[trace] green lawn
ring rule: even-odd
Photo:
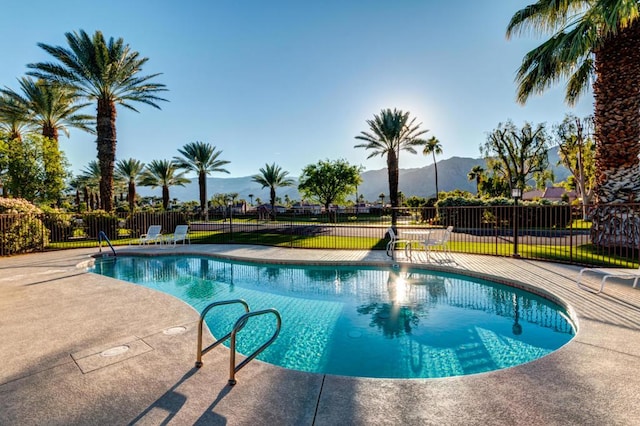
[[[276,233],[235,232],[232,239],[229,233],[224,233],[217,231],[198,232],[191,235],[191,243],[202,244],[221,244],[225,243],[244,244],[252,244],[299,248],[334,249],[385,250],[387,240],[373,237],[331,236],[322,235],[318,236],[311,235],[307,236]],[[527,244],[520,244],[518,252],[522,257],[568,263],[591,264],[601,266],[632,266],[627,258],[606,256],[597,252],[596,248],[589,244],[576,247],[562,246],[539,246]],[[505,256],[511,256],[513,252],[513,245],[509,242],[450,242],[449,247],[453,252]],[[65,249],[87,247],[97,247],[97,240],[78,240],[67,242],[50,243],[47,249]],[[139,240],[135,238],[124,238],[112,241],[113,246],[137,245]],[[633,262],[634,267],[638,266],[637,262]],[[107,250],[109,246],[102,244]]]

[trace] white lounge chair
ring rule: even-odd
[[[162,243],[161,225],[152,225],[148,227],[147,233],[141,235],[139,241],[139,245],[144,245],[152,243],[159,244],[157,243]]]
[[[386,232],[389,236],[391,240],[387,243],[386,250],[386,254],[390,257],[395,260],[396,259],[395,254],[395,249],[398,244],[404,244],[405,257],[410,258],[411,256],[411,240],[403,240],[398,238],[392,227],[389,227]]]
[[[607,279],[610,278],[633,279],[633,288],[636,288],[638,281],[640,278],[640,268],[636,269],[612,268],[584,268],[580,270],[577,280],[577,284],[578,288],[589,291],[592,290],[582,284],[582,280],[583,274],[590,272],[597,274],[603,274],[599,290],[595,294],[600,294],[603,290]]]
[[[183,245],[187,242],[190,244],[190,238],[188,232],[189,225],[177,225],[173,234],[165,238],[165,243],[176,245],[178,241],[182,241]]]
[[[420,244],[424,247],[427,262],[430,260],[431,249],[438,247],[441,247],[448,259],[450,252],[447,244],[449,240],[454,227],[450,226],[445,229],[440,229],[432,230],[429,234],[428,238]]]

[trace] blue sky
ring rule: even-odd
[[[564,104],[562,84],[522,106],[516,103],[515,73],[525,53],[541,42],[535,38],[505,39],[505,28],[513,13],[532,1],[509,0],[451,1],[384,0],[272,1],[224,1],[112,0],[107,2],[77,1],[11,1],[3,5],[4,19],[0,41],[3,62],[0,68],[0,85],[18,89],[17,79],[27,72],[26,64],[50,59],[36,43],[66,46],[64,33],[82,29],[90,33],[100,29],[107,37],[121,37],[134,49],[149,59],[143,74],[163,73],[155,80],[168,85],[161,111],[139,104],[139,113],[118,109],[118,159],[131,157],[144,161],[172,158],[184,144],[195,141],[210,142],[222,150],[231,174],[214,177],[240,177],[254,174],[267,163],[277,163],[296,177],[302,168],[321,159],[343,158],[370,171],[386,166],[381,158],[367,160],[368,151],[354,148],[356,135],[367,128],[366,121],[386,107],[406,110],[441,141],[444,153],[437,160],[454,156],[479,157],[479,146],[499,123],[511,118],[518,126],[526,122],[560,123],[567,111],[582,116],[592,113],[593,96],[585,96],[574,109]],[[70,138],[61,137],[61,145],[76,174],[96,157],[95,136],[73,130]],[[428,156],[403,154],[399,162],[402,168],[422,167],[433,162]]]

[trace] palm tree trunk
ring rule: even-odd
[[[49,138],[56,141],[57,143],[59,140],[59,135],[58,130],[55,126],[45,125],[44,125],[42,129],[42,136]]]
[[[204,216],[206,213],[207,205],[206,182],[206,175],[204,171],[200,171],[198,177],[199,188],[199,192],[201,211]]]
[[[163,185],[162,188],[162,197],[163,209],[166,210],[168,209],[169,203],[169,188],[167,185]]]
[[[399,179],[398,160],[398,156],[395,150],[389,150],[387,156],[388,179],[389,183],[389,197],[392,209],[391,213],[392,227],[397,232],[397,213],[396,208],[398,205],[398,193]]]
[[[135,208],[135,203],[136,193],[135,182],[134,180],[130,180],[128,186],[128,200],[130,212],[133,213]]]
[[[436,163],[435,151],[433,151],[434,170],[435,174],[435,180],[436,198],[436,202],[439,198],[439,195],[438,178],[437,164]]]
[[[595,201],[597,205],[608,203],[624,203],[640,201],[640,162],[638,156],[640,152],[640,87],[632,82],[640,81],[640,21],[636,20],[629,28],[622,29],[614,36],[609,38],[595,53],[597,78],[593,85],[595,101],[596,177]],[[592,240],[595,245],[606,246],[638,247],[640,243],[637,239],[639,234],[636,223],[622,218],[614,209],[602,206],[596,209],[592,218]]]
[[[270,188],[270,193],[271,211],[272,209],[271,213],[274,219],[275,219],[276,215],[276,208],[275,204],[276,192],[274,187],[272,185]]]
[[[100,198],[103,202],[103,208],[107,211],[113,211],[114,207],[113,202],[113,178],[115,162],[116,148],[116,111],[115,104],[109,100],[99,99],[97,106],[97,144],[98,158],[101,176],[100,183]]]

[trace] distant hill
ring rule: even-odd
[[[476,189],[474,182],[468,180],[467,175],[474,166],[479,165],[486,168],[485,159],[476,159],[464,157],[454,157],[437,162],[439,191],[448,191],[459,189],[475,193]],[[239,193],[239,198],[249,200],[249,194],[253,194],[254,203],[257,197],[264,202],[269,200],[269,188],[262,189],[248,176],[236,178],[208,178],[207,189],[207,195],[210,199],[215,193]],[[421,168],[405,169],[400,169],[400,176],[399,189],[407,196],[431,197],[435,195],[435,171],[433,163]],[[388,181],[386,167],[385,169],[365,171],[361,175],[363,182],[358,188],[358,193],[364,195],[365,199],[372,201],[377,200],[380,193],[384,193],[388,198]],[[170,197],[183,201],[199,200],[197,179],[194,179],[184,187],[170,187]],[[555,175],[555,181],[559,182],[565,180],[569,174],[568,170],[561,166],[556,166],[558,159],[557,150],[552,148],[549,152],[549,161]],[[294,186],[277,189],[277,195],[283,199],[287,194],[293,201],[301,198],[297,189],[298,179],[293,176]],[[153,189],[146,187],[138,187],[139,194],[143,196],[161,196],[160,188]]]

